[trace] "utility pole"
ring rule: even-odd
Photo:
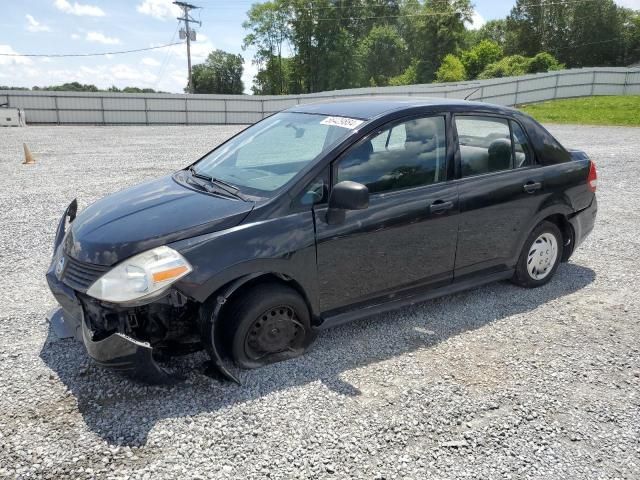
[[[192,77],[191,56],[190,48],[191,42],[196,40],[196,32],[190,29],[190,23],[194,23],[201,26],[201,22],[197,21],[190,17],[189,11],[200,7],[195,6],[181,1],[175,1],[172,3],[178,6],[183,10],[183,16],[177,18],[179,21],[183,21],[185,25],[184,37],[186,37],[188,68],[188,76],[187,93],[192,93],[193,91]],[[183,38],[183,30],[180,33],[180,38]]]

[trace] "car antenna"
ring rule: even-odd
[[[464,100],[467,100],[474,94],[479,90],[482,88],[480,87],[478,87],[466,96],[465,95]]]

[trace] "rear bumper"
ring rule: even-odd
[[[574,237],[574,244],[573,251],[575,251],[590,233],[594,227],[597,214],[597,200],[594,194],[593,200],[590,206],[569,218],[569,221],[573,227]]]

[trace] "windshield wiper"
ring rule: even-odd
[[[193,166],[190,166],[188,169],[193,177],[205,180],[214,185],[224,192],[233,197],[244,201],[248,201],[248,197],[241,193],[239,188],[232,184],[205,174],[197,172]]]

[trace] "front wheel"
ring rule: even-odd
[[[234,362],[241,368],[250,369],[299,356],[304,352],[314,338],[314,333],[311,328],[310,315],[304,299],[291,287],[278,284],[261,284],[252,288],[244,295],[233,302],[224,321],[230,346],[230,352]]]
[[[563,236],[559,229],[555,224],[548,221],[543,221],[532,231],[525,243],[519,259],[516,268],[512,281],[518,285],[529,288],[533,288],[541,286],[547,283],[551,278],[557,269],[563,254]]]

